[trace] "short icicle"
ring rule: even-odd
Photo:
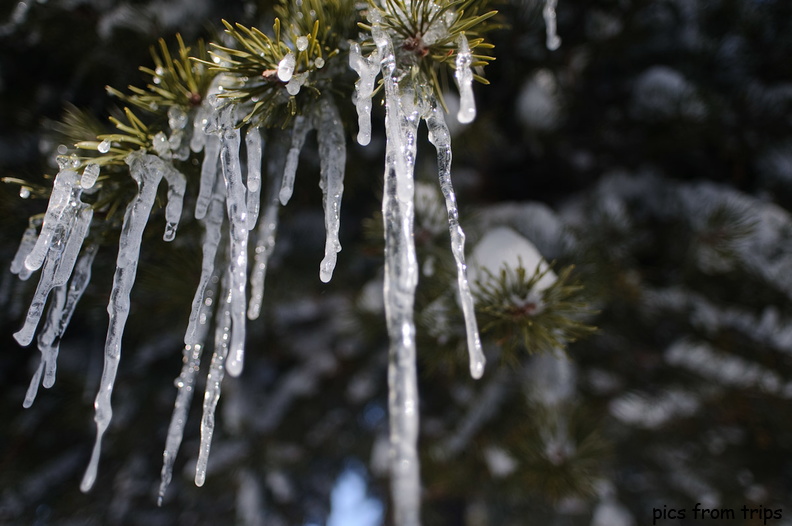
[[[294,118],[291,146],[288,153],[280,192],[279,196],[281,204],[285,206],[292,196],[296,174],[300,153],[303,147],[308,132],[313,128],[309,118],[304,116],[299,115]]]
[[[460,104],[457,116],[457,120],[461,123],[470,123],[475,119],[476,113],[475,99],[472,91],[473,74],[471,69],[472,61],[472,55],[469,47],[467,38],[464,34],[460,34],[457,41],[458,47],[457,49],[455,78],[457,83],[460,94]]]
[[[230,272],[227,272],[222,281],[222,304],[218,306],[218,313],[215,330],[214,349],[207,378],[203,404],[203,412],[200,427],[200,439],[199,454],[196,466],[195,484],[200,487],[205,483],[208,460],[215,423],[215,411],[221,392],[221,386],[225,369],[225,363],[229,350],[229,344],[232,320],[232,300],[233,292],[230,286]]]
[[[343,192],[343,183],[346,159],[346,145],[340,116],[332,98],[326,97],[320,101],[319,113],[317,117],[317,134],[320,162],[320,186],[323,192],[326,236],[325,254],[320,266],[320,280],[326,283],[330,281],[337,261],[337,254],[341,249],[339,238],[341,200]]]
[[[166,228],[162,239],[167,242],[172,241],[175,237],[182,212],[184,196],[186,188],[186,180],[185,176],[169,163],[165,163],[163,176],[166,180],[168,186],[167,199],[167,204],[165,210]]]
[[[459,293],[466,327],[470,372],[473,379],[478,379],[482,376],[486,360],[483,353],[475,313],[474,302],[467,277],[467,270],[464,251],[465,235],[459,223],[459,215],[450,173],[452,157],[451,144],[451,137],[441,109],[439,108],[436,100],[432,98],[428,103],[424,117],[427,123],[429,140],[436,147],[438,159],[438,172],[441,189],[445,199],[447,212],[452,251],[456,262]]]
[[[261,133],[258,127],[251,127],[247,129],[245,136],[246,149],[247,153],[246,203],[248,215],[247,228],[252,231],[255,227],[258,219],[260,205],[262,160],[263,146]]]
[[[558,49],[561,44],[561,40],[557,33],[557,16],[556,12],[557,0],[545,0],[545,5],[543,9],[543,16],[546,26],[546,45],[547,49],[553,51]]]
[[[105,359],[99,390],[95,402],[97,432],[94,448],[80,487],[83,492],[89,491],[95,482],[101,449],[102,438],[108,427],[112,416],[111,397],[120,359],[122,338],[130,306],[130,292],[135,280],[143,232],[156,198],[158,185],[163,175],[162,160],[158,157],[139,150],[130,154],[126,159],[131,175],[138,185],[138,194],[128,206],[126,210],[119,241],[119,249],[110,300],[108,305],[109,323],[104,353]]]
[[[359,144],[364,146],[369,144],[371,139],[371,120],[372,98],[376,78],[380,71],[380,60],[379,51],[375,49],[369,57],[363,57],[359,43],[352,43],[350,47],[350,67],[357,72],[360,78],[355,83],[354,101],[358,117],[358,129],[357,140]]]
[[[248,238],[246,191],[243,181],[239,153],[241,144],[240,133],[236,126],[236,111],[233,105],[229,104],[216,109],[216,128],[211,132],[218,134],[221,140],[221,162],[226,188],[226,207],[229,220],[230,242],[230,287],[232,292],[231,313],[231,334],[229,357],[226,363],[227,372],[232,376],[239,376],[243,368],[244,360],[246,321],[247,250]]]
[[[25,260],[27,256],[31,251],[35,245],[38,237],[38,226],[40,226],[40,221],[37,226],[35,221],[30,221],[28,226],[24,233],[17,251],[11,263],[10,269],[11,273],[17,275],[23,281],[28,279],[32,273],[25,265]]]
[[[386,153],[385,184],[382,209],[385,227],[385,268],[384,291],[386,319],[390,341],[388,374],[389,392],[390,452],[391,481],[395,523],[400,526],[418,526],[420,522],[420,481],[417,445],[419,422],[416,358],[415,327],[413,316],[415,290],[418,278],[418,269],[413,236],[414,206],[414,189],[413,174],[415,155],[415,136],[419,120],[418,112],[403,106],[413,104],[414,93],[410,90],[402,90],[398,83],[393,45],[375,18],[372,31],[377,48],[383,58],[382,65],[386,102]]]

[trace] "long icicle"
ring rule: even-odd
[[[200,362],[214,307],[218,278],[215,268],[215,261],[222,236],[222,226],[226,215],[225,204],[225,183],[217,178],[207,213],[201,221],[205,230],[202,249],[202,271],[193,301],[188,326],[185,335],[185,346],[183,352],[183,366],[176,383],[178,391],[166,439],[157,505],[161,506],[164,496],[171,481],[173,466],[181,444],[188,413],[193,397],[196,375],[200,367]]]
[[[438,172],[441,189],[445,199],[452,250],[456,262],[458,287],[466,328],[469,357],[470,374],[475,379],[480,378],[483,374],[486,361],[482,349],[475,313],[474,303],[467,277],[467,270],[464,251],[465,235],[459,223],[459,216],[455,194],[452,183],[450,170],[452,161],[451,136],[441,110],[433,96],[428,103],[424,117],[427,123],[429,140],[436,147],[438,160]]]
[[[233,291],[230,285],[230,272],[226,272],[221,285],[222,294],[221,298],[222,304],[218,305],[219,314],[216,323],[214,345],[214,349],[206,382],[206,386],[203,403],[203,413],[200,428],[200,439],[199,454],[196,466],[195,483],[199,487],[203,485],[205,481],[208,461],[215,424],[215,411],[221,392],[221,386],[225,369],[225,363],[229,350],[229,344],[232,320],[232,303]]]
[[[85,473],[80,487],[83,492],[89,491],[95,482],[101,449],[102,439],[112,417],[111,397],[120,359],[122,338],[130,306],[129,295],[135,279],[143,233],[156,197],[157,188],[163,175],[162,160],[156,156],[137,151],[129,155],[126,160],[130,168],[130,173],[139,186],[138,194],[127,207],[119,241],[119,249],[110,300],[108,305],[109,323],[104,353],[105,359],[100,385],[95,401],[95,419],[97,427],[96,438],[90,461]]]
[[[420,489],[419,460],[417,446],[419,419],[415,348],[414,299],[418,276],[417,262],[413,237],[414,193],[413,173],[415,154],[415,136],[419,120],[418,112],[411,109],[407,112],[403,106],[413,103],[415,94],[411,91],[399,88],[393,46],[377,20],[373,19],[372,35],[382,58],[382,73],[385,87],[387,144],[386,151],[385,184],[382,209],[385,227],[385,268],[384,291],[386,318],[390,341],[388,375],[389,390],[390,464],[395,523],[400,526],[418,526],[420,522]]]
[[[320,280],[326,283],[330,281],[337,261],[337,253],[341,251],[341,247],[339,239],[340,213],[346,158],[346,146],[341,119],[338,110],[329,96],[323,98],[320,102],[317,120],[317,137],[320,161],[320,187],[323,192],[326,236],[325,254],[320,266]]]
[[[247,250],[249,233],[247,223],[246,189],[242,180],[242,173],[239,153],[241,144],[240,133],[236,126],[236,109],[234,105],[229,104],[216,109],[217,127],[213,132],[219,134],[221,139],[221,162],[226,188],[226,204],[229,221],[230,243],[229,267],[230,275],[230,287],[232,292],[231,313],[231,335],[228,359],[226,363],[227,372],[234,377],[241,375],[244,363],[246,323]]]
[[[221,230],[226,215],[225,198],[225,183],[217,179],[207,213],[201,221],[205,230],[202,248],[202,268],[198,286],[194,296],[184,341],[185,345],[195,345],[201,342],[201,327],[209,322],[206,318],[202,316],[203,308],[206,301],[206,291],[215,272],[215,261],[218,248],[221,238]]]
[[[280,203],[278,194],[282,184],[285,152],[285,145],[281,142],[276,142],[269,155],[268,170],[270,177],[269,188],[263,216],[258,226],[258,234],[254,256],[254,261],[250,279],[251,291],[248,309],[248,318],[252,320],[259,318],[263,299],[266,273],[269,259],[275,246],[278,223],[278,214]]]
[[[161,472],[161,481],[158,496],[158,506],[162,505],[165,494],[172,479],[173,467],[176,458],[182,441],[188,414],[195,388],[195,378],[200,368],[201,356],[209,326],[208,321],[198,326],[197,334],[194,334],[195,344],[186,344],[183,350],[183,365],[179,376],[176,381],[178,391],[168,429],[165,448],[163,452],[163,464]],[[203,302],[200,309],[200,317],[205,319],[211,317],[212,303]],[[205,293],[206,298],[213,298],[217,289],[215,280],[209,280],[213,283]]]

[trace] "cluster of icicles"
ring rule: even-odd
[[[271,180],[261,216],[263,141],[259,128],[248,127],[245,133],[245,171],[240,156],[242,138],[235,105],[223,104],[211,94],[193,116],[192,135],[188,137],[189,116],[173,107],[169,113],[170,138],[161,133],[154,138],[154,154],[141,149],[125,159],[139,190],[125,211],[108,311],[109,323],[104,352],[104,368],[95,402],[96,442],[80,488],[88,492],[96,479],[102,439],[112,417],[111,397],[119,363],[122,337],[130,306],[130,294],[138,266],[142,237],[163,178],[168,186],[164,240],[173,241],[181,215],[187,179],[171,164],[171,159],[187,159],[190,151],[204,153],[194,217],[204,226],[201,276],[192,304],[184,340],[183,367],[177,382],[178,392],[166,442],[159,498],[160,504],[170,481],[209,330],[214,319],[213,352],[206,382],[195,483],[203,485],[223,375],[239,376],[244,365],[246,319],[256,319],[260,313],[268,259],[274,248],[279,205],[286,205],[292,194],[299,155],[308,133],[316,129],[320,160],[320,187],[324,195],[326,237],[325,256],[320,265],[320,280],[331,280],[340,246],[338,235],[346,151],[340,115],[331,97],[322,97],[313,113],[296,117],[282,175]],[[417,443],[419,422],[413,309],[418,273],[413,235],[416,134],[421,120],[426,121],[429,139],[437,151],[439,178],[447,209],[452,249],[458,271],[458,287],[466,326],[471,376],[480,378],[485,366],[464,259],[464,234],[459,224],[456,200],[450,177],[451,149],[449,129],[432,91],[398,69],[393,44],[376,17],[371,23],[376,50],[364,57],[357,43],[350,46],[350,66],[359,74],[354,97],[359,119],[358,143],[365,145],[370,142],[372,97],[376,79],[381,73],[384,85],[387,140],[383,210],[386,240],[384,294],[390,344],[388,369],[392,492],[396,524],[414,526],[420,524],[420,485]],[[42,273],[22,329],[13,336],[22,345],[30,345],[42,317],[46,318],[37,338],[41,359],[24,400],[25,408],[33,404],[40,382],[49,389],[55,381],[59,341],[90,278],[97,245],[90,242],[83,247],[94,212],[81,198],[82,191],[90,192],[99,174],[99,167],[90,163],[79,173],[79,161],[61,157],[44,221],[31,221],[10,269],[23,280],[40,268]],[[459,122],[472,122],[476,113],[472,90],[472,56],[465,35],[459,36],[455,75],[460,94]],[[252,269],[248,272],[248,250],[250,234],[256,235]],[[291,77],[292,64],[281,64],[278,77]],[[110,145],[101,143],[99,152],[107,152]]]

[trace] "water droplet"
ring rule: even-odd
[[[105,139],[105,140],[101,141],[98,146],[97,148],[100,153],[108,153],[111,147],[111,143],[109,140]]]
[[[308,47],[309,42],[307,37],[305,36],[301,36],[296,39],[296,46],[299,51],[305,51]]]

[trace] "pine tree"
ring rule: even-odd
[[[560,48],[552,35],[554,2],[473,3],[440,44],[404,21],[428,15],[399,0],[385,3],[378,24],[415,66],[407,77],[419,108],[434,96],[447,113],[461,226],[466,227],[468,270],[487,366],[480,380],[470,378],[466,321],[457,292],[457,264],[449,248],[447,201],[436,183],[436,150],[417,132],[414,236],[419,275],[415,301],[420,429],[421,516],[423,524],[650,524],[673,524],[669,511],[684,510],[694,525],[693,506],[736,511],[734,524],[756,524],[740,510],[788,511],[786,401],[789,395],[787,247],[791,222],[788,211],[789,8],[784,2],[740,0],[697,1],[561,2],[557,5]],[[97,246],[92,277],[60,345],[57,382],[25,410],[20,408],[39,357],[9,338],[19,330],[38,279],[0,278],[0,320],[7,343],[1,368],[5,382],[0,518],[8,523],[320,524],[329,519],[332,492],[364,480],[371,500],[356,507],[396,524],[388,469],[388,336],[383,309],[382,162],[387,152],[383,107],[373,104],[370,140],[361,137],[351,92],[376,44],[376,17],[342,15],[359,7],[350,2],[212,4],[71,2],[50,0],[45,4],[21,3],[1,14],[0,103],[2,175],[10,184],[0,186],[0,260],[11,266],[25,228],[35,235],[49,194],[59,145],[78,146],[79,177],[99,167],[98,192],[82,197],[95,214],[88,240]],[[278,212],[278,242],[260,244],[268,269],[259,321],[247,323],[245,368],[239,379],[224,375],[205,485],[192,484],[200,451],[201,395],[187,411],[184,437],[161,508],[156,506],[159,472],[192,299],[201,279],[204,229],[193,217],[204,154],[188,152],[186,139],[218,75],[248,79],[222,94],[236,106],[241,139],[257,126],[265,140],[261,213],[282,198],[280,179],[290,149],[304,141],[288,206]],[[88,495],[77,491],[91,446],[90,405],[100,381],[106,313],[124,210],[137,191],[125,161],[142,147],[187,175],[183,214],[172,207],[181,185],[173,174],[152,200],[113,399],[115,414],[105,437],[97,483]],[[322,194],[308,183],[328,169],[321,150],[338,138],[303,132],[328,112],[327,95],[338,110],[348,148],[339,253],[331,283],[314,279],[325,241]],[[456,73],[465,32],[476,76],[477,120],[464,127],[454,123],[459,104]],[[210,356],[193,380],[188,366],[177,381],[203,393]],[[213,304],[222,303],[222,275],[207,282]],[[181,215],[174,241],[160,240],[163,226]],[[240,165],[255,164],[255,148],[244,147]],[[139,64],[147,87],[98,91],[104,86],[140,86]],[[204,20],[234,21],[212,31]],[[221,229],[220,257],[232,243]],[[389,86],[373,84],[377,103]]]

